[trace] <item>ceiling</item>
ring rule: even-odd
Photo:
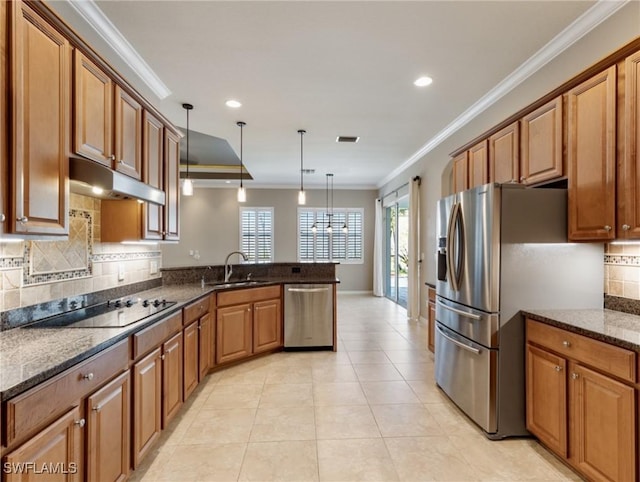
[[[376,188],[413,160],[423,147],[595,3],[591,1],[281,1],[97,1],[98,6],[172,93],[156,104],[174,124],[184,127],[187,120],[182,103],[191,102],[190,129],[228,141],[231,148],[238,153],[240,133],[236,121],[245,121],[243,159],[254,180],[246,186],[297,186],[300,180],[300,138],[296,130],[304,128],[304,168],[315,169],[315,174],[305,176],[305,185],[324,187],[326,172],[334,173],[335,187]],[[424,74],[433,78],[432,86],[417,88],[412,82]],[[361,136],[358,143],[336,143],[336,136]],[[227,99],[235,99],[244,104],[238,110],[224,106]],[[141,84],[140,78],[130,78],[134,86]]]

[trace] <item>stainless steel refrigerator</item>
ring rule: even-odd
[[[526,435],[525,413],[524,322],[518,311],[529,308],[548,309],[603,308],[604,245],[599,243],[581,244],[567,243],[567,191],[563,189],[535,189],[512,185],[487,184],[441,199],[437,207],[437,256],[435,374],[436,382],[459,407],[493,439]]]

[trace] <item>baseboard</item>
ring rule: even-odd
[[[427,326],[428,326],[428,319],[427,319],[422,316],[419,317],[419,322],[424,325]]]

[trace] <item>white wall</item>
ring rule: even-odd
[[[222,265],[228,252],[239,249],[239,205],[236,199],[236,190],[221,188],[196,188],[193,197],[181,197],[180,218],[181,230],[179,243],[162,245],[163,267],[178,267],[210,265]],[[374,204],[377,192],[373,190],[342,190],[334,189],[334,208],[364,208],[364,262],[360,264],[342,264],[337,267],[337,275],[341,282],[337,289],[343,291],[372,291],[372,264],[374,217]],[[297,262],[297,189],[252,189],[248,186],[246,207],[274,207],[274,250],[276,262]],[[307,207],[325,207],[325,190],[307,190]],[[201,257],[197,260],[188,254],[190,250],[198,250]]]
[[[428,295],[423,281],[433,282],[436,278],[435,251],[435,213],[437,200],[450,192],[450,153],[543,96],[640,35],[640,2],[631,2],[576,43],[538,72],[472,121],[447,139],[417,162],[382,187],[379,192],[380,196],[392,191],[417,174],[422,177],[421,196],[421,251],[425,253],[425,259],[422,265],[421,280],[421,316],[427,318],[426,300]],[[509,42],[517,39],[506,40],[505,49]],[[472,75],[468,81],[473,82]]]

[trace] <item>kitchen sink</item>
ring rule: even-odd
[[[253,280],[244,280],[240,281],[220,282],[209,282],[205,284],[208,286],[212,286],[219,289],[223,289],[239,287],[253,286],[259,284],[264,283],[263,281]]]

